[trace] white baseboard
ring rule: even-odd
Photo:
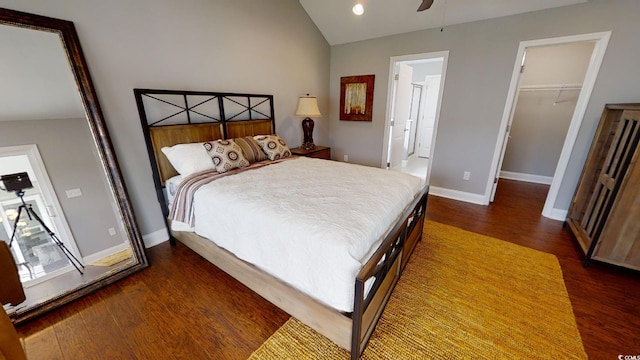
[[[568,214],[568,210],[553,208],[550,212],[549,214],[545,214],[544,211],[542,215],[553,220],[564,221],[566,220]]]
[[[161,229],[156,231],[152,233],[148,234],[142,236],[145,246],[145,248],[149,248],[165,242],[169,240],[169,234],[166,228]]]
[[[486,205],[484,195],[472,193],[432,186],[429,186],[429,194],[441,197],[482,205]]]
[[[521,173],[506,171],[500,171],[500,178],[512,180],[522,181],[534,183],[550,185],[553,181],[553,177],[545,176],[530,174]]]
[[[84,264],[91,264],[99,260],[116,253],[126,249],[130,247],[130,244],[127,242],[125,242],[120,244],[104,250],[95,253],[82,258]]]

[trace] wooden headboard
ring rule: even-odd
[[[158,197],[164,212],[166,208],[163,189],[166,180],[176,175],[176,171],[161,151],[162,147],[183,143],[189,143],[275,133],[273,95],[168,90],[134,89],[134,92],[151,164]]]

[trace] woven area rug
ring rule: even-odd
[[[587,359],[556,256],[427,220],[422,243],[418,244],[363,355],[362,359],[460,359],[464,358],[485,359]],[[251,359],[348,359],[350,354],[292,317],[251,355]]]

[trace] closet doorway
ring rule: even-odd
[[[610,32],[522,42],[519,49],[501,127],[501,136],[497,142],[491,174],[485,195],[487,204],[493,200],[500,178],[539,183],[550,185],[542,215],[553,219],[562,220],[566,217],[566,210],[559,210],[554,207],[558,193],[588,102],[610,36]]]

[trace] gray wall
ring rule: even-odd
[[[133,88],[147,88],[267,93],[275,96],[276,130],[290,146],[299,146],[302,141],[301,119],[293,116],[299,96],[308,93],[318,96],[319,107],[324,116],[316,121],[314,139],[317,144],[329,144],[328,97],[330,48],[297,0],[274,0],[266,1],[244,0],[192,0],[170,1],[148,0],[0,0],[2,7],[74,21],[105,116],[108,127],[142,233],[148,235],[165,228],[155,193],[150,165],[133,94]]]
[[[443,61],[431,61],[418,63],[417,64],[409,63],[409,64],[413,69],[413,74],[412,81],[422,83],[425,81],[425,77],[429,75],[438,75],[442,73]]]
[[[48,174],[82,257],[119,245],[123,242],[123,235],[119,230],[117,236],[108,235],[108,228],[121,229],[120,221],[114,214],[114,201],[109,190],[103,170],[100,164],[91,133],[86,119],[49,119],[43,120],[0,121],[0,143],[2,147],[9,146],[36,144]],[[83,196],[70,199],[66,197],[65,190],[80,188]]]
[[[442,32],[438,29],[415,32],[336,46],[331,48],[330,102],[331,106],[330,132],[334,158],[342,159],[343,154],[348,154],[350,161],[379,166],[382,152],[390,57],[404,55],[449,50],[450,53],[430,183],[435,186],[469,193],[483,195],[486,189],[492,160],[518,46],[523,41],[613,30],[612,37],[584,118],[555,207],[559,209],[567,209],[605,103],[640,102],[640,68],[636,63],[640,53],[637,43],[640,32],[640,22],[636,20],[640,10],[640,0],[593,0],[588,3],[447,27]],[[340,121],[338,117],[340,76],[376,74],[373,114],[373,121],[369,123]],[[462,181],[463,171],[472,172],[471,181]]]
[[[521,86],[536,85],[563,84],[582,84],[586,73],[593,50],[595,42],[591,41],[584,41],[582,42],[549,46],[545,46],[528,48],[526,56],[525,70],[521,77]]]
[[[501,170],[523,174],[549,177],[553,177],[575,107],[580,90],[566,90],[562,92],[561,102],[553,105],[558,93],[553,91],[521,91],[515,111],[510,136]]]
[[[580,90],[567,90],[559,91],[552,87],[545,90],[527,90],[526,86],[582,85],[593,52],[594,41],[576,43],[532,48],[527,49],[525,71],[521,76],[520,85],[526,88],[519,92],[510,135],[505,154],[502,170],[525,174],[553,177],[579,95]]]

